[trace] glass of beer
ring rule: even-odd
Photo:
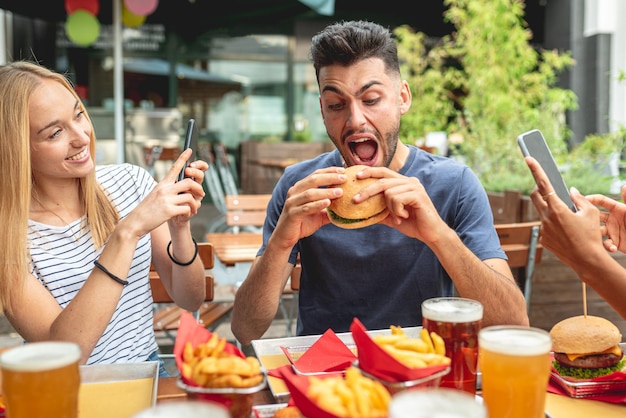
[[[422,326],[430,332],[434,332],[443,338],[446,348],[446,356],[451,359],[450,372],[442,378],[440,386],[462,390],[472,394],[476,393],[476,380],[478,356],[478,333],[481,327],[483,312],[483,307],[481,303],[472,299],[453,297],[441,297],[425,300],[422,304]]]
[[[548,332],[537,328],[518,326],[490,326],[481,330],[479,334],[479,343],[480,347],[479,362],[482,375],[482,395],[490,417],[509,418],[545,418],[545,403],[547,387],[550,373],[550,352],[552,344],[551,338]]]
[[[0,366],[2,373],[3,394],[6,405],[6,416],[13,418],[53,417],[76,418],[78,414],[78,398],[80,383],[79,367],[80,353],[80,348],[77,344],[68,342],[33,342],[7,350],[0,355]]]

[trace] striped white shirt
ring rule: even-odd
[[[127,278],[129,283],[124,289],[109,324],[90,355],[87,364],[106,363],[122,363],[146,361],[149,355],[158,348],[153,330],[152,298],[149,281],[149,271],[151,260],[151,247],[150,234],[146,234],[139,240]],[[29,220],[28,235],[31,259],[30,263],[31,272],[48,290],[54,297],[62,308],[66,307],[79,291],[94,267],[93,263],[99,256],[102,249],[96,251],[90,229],[83,224],[84,217],[62,227],[46,225]],[[125,218],[152,189],[156,183],[146,170],[140,167],[128,164],[99,166],[96,169],[97,178],[119,213],[121,219]]]

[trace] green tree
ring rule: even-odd
[[[531,43],[532,36],[524,19],[524,3],[520,0],[445,0],[446,10],[443,18],[455,25],[453,33],[435,41],[405,26],[395,29],[403,75],[410,83],[414,100],[411,110],[403,119],[401,134],[404,141],[412,142],[432,131],[444,131],[450,134],[460,134],[464,140],[456,151],[476,173],[487,190],[498,191],[509,189],[531,190],[533,183],[515,140],[520,133],[536,128],[543,132],[555,156],[561,157],[567,153],[570,133],[565,120],[565,112],[576,107],[576,98],[573,91],[557,87],[558,74],[572,65],[573,61],[569,53],[537,49]]]

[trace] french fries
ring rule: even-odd
[[[437,333],[433,332],[429,334],[427,330],[423,328],[420,332],[420,338],[411,338],[398,326],[390,326],[391,334],[387,335],[377,335],[371,338],[394,358],[408,367],[413,368],[419,368],[445,364],[450,364],[451,360],[445,356],[445,345],[443,339]]]
[[[349,367],[346,371],[345,377],[330,377],[324,378],[310,377],[310,384],[306,395],[321,408],[336,416],[357,418],[368,417],[372,418],[379,417],[386,417],[391,396],[385,387],[380,383],[362,375],[356,367]]]
[[[202,387],[213,388],[244,388],[256,386],[263,381],[259,360],[254,357],[242,358],[224,351],[226,342],[225,338],[220,338],[214,332],[209,340],[194,347],[188,341],[185,345],[182,357],[183,361],[181,371],[182,376]]]

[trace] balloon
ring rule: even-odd
[[[99,0],[65,0],[65,8],[68,15],[73,13],[78,10],[82,9],[90,13],[95,16],[99,13]]]
[[[65,26],[67,37],[74,43],[81,46],[88,46],[95,42],[98,38],[100,31],[100,25],[96,17],[84,10],[77,10],[68,16]]]
[[[136,15],[142,16],[146,16],[154,12],[158,5],[158,0],[124,0],[124,4],[128,9],[128,10]]]
[[[123,4],[122,7],[122,11],[121,20],[124,25],[132,28],[140,26],[145,22],[146,16],[137,15],[128,10]]]

